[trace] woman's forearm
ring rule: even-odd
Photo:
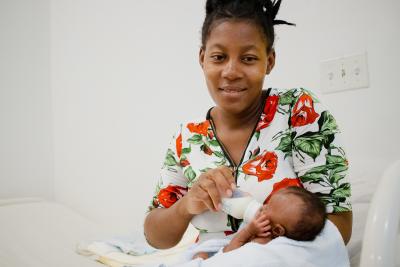
[[[345,244],[347,244],[349,241],[351,237],[352,231],[352,212],[350,211],[348,212],[343,212],[328,214],[328,219],[334,223],[338,229],[342,236]]]
[[[150,245],[156,248],[163,249],[170,248],[174,246],[180,241],[188,226],[193,216],[187,213],[184,209],[184,198],[182,198],[169,208],[160,208],[154,209],[148,213],[145,219],[144,226],[144,232],[147,240]]]

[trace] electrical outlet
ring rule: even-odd
[[[369,81],[367,59],[367,53],[362,53],[364,54],[355,55],[331,60],[325,61],[321,63],[321,91],[324,93],[331,93],[339,91],[350,90],[369,87]]]

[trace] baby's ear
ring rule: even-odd
[[[285,228],[282,225],[278,224],[272,227],[272,233],[274,237],[283,236],[284,236],[286,231],[285,232]]]

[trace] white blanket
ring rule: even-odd
[[[219,267],[224,266],[237,267],[241,266],[252,267],[337,267],[350,267],[347,251],[341,236],[336,227],[328,220],[322,232],[318,235],[314,241],[309,242],[297,241],[283,237],[276,238],[267,244],[263,245],[251,242],[246,244],[240,248],[227,253],[218,253],[214,256],[206,260],[202,260],[198,259],[172,266],[174,267]],[[159,265],[160,267],[167,265]]]

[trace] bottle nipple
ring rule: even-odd
[[[262,206],[263,205],[256,200],[254,198],[247,206],[243,216],[245,223],[249,223],[255,216]]]

